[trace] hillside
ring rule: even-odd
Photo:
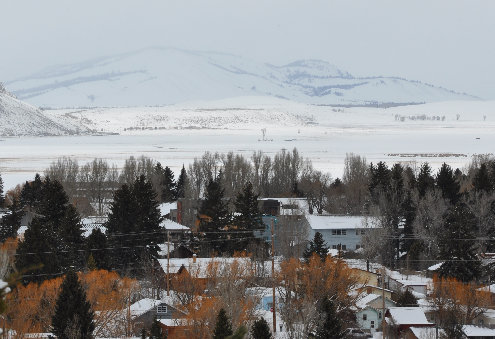
[[[6,91],[0,84],[0,136],[34,136],[57,135],[78,134],[88,130],[84,127],[79,128],[74,125],[67,127],[55,122],[43,114],[39,109],[16,98]]]
[[[324,61],[316,60],[301,60],[281,66],[258,62],[242,57],[220,53],[189,51],[170,48],[149,48],[130,53],[94,59],[76,64],[55,66],[34,74],[7,82],[7,87],[19,98],[42,107],[81,107],[166,105],[197,100],[215,100],[243,96],[271,96],[304,103],[323,105],[361,105],[381,103],[415,103],[473,99],[473,97],[415,81],[391,77],[370,77],[358,78]]]

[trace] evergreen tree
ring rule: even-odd
[[[232,326],[230,321],[227,315],[225,309],[221,308],[218,314],[216,323],[213,335],[213,339],[225,339],[229,336],[233,334]]]
[[[431,172],[431,168],[427,162],[426,162],[420,167],[420,171],[418,175],[417,182],[417,186],[420,197],[424,196],[428,190],[433,189],[434,185],[434,179]]]
[[[55,312],[52,318],[52,332],[60,339],[70,339],[75,338],[88,339],[92,339],[95,326],[93,318],[94,314],[88,301],[84,290],[78,279],[77,275],[74,271],[69,271],[66,276],[61,286],[61,289],[56,303]]]
[[[167,337],[165,333],[163,333],[163,331],[155,315],[152,325],[150,329],[150,332],[149,339],[166,339]]]
[[[245,326],[241,325],[232,335],[227,337],[227,339],[244,339],[248,331],[247,330]]]
[[[176,184],[174,178],[174,174],[172,170],[167,166],[166,166],[163,173],[162,182],[162,192],[161,194],[162,202],[171,202],[175,200],[176,200]]]
[[[52,230],[46,226],[44,222],[39,217],[35,217],[24,234],[24,239],[20,242],[18,246],[15,264],[17,269],[23,272],[23,283],[38,282],[55,277],[60,271],[59,255],[57,255],[57,248],[58,242]]]
[[[61,254],[61,267],[64,272],[70,269],[70,268],[78,270],[84,268],[84,255],[83,248],[84,240],[82,233],[81,219],[76,209],[73,205],[68,205],[65,211],[65,215],[61,222],[61,227],[57,233],[58,243],[58,250]]]
[[[228,248],[227,235],[225,232],[225,227],[230,223],[230,215],[228,209],[228,203],[224,198],[224,190],[221,186],[221,174],[214,180],[210,180],[207,185],[205,195],[199,212],[201,221],[199,230],[205,234],[204,239],[210,244],[212,249],[218,252],[225,252]],[[225,241],[219,241],[223,239]]]
[[[324,339],[333,338],[337,339],[345,337],[345,331],[342,327],[340,320],[336,313],[336,308],[333,302],[329,299],[325,297],[321,303],[320,310],[322,318],[317,328],[315,338],[318,339]]]
[[[453,205],[457,202],[459,198],[459,194],[460,186],[455,177],[453,171],[451,167],[445,163],[443,163],[436,177],[436,184],[438,188],[442,191],[443,198],[448,199]]]
[[[316,232],[314,236],[313,240],[310,240],[308,246],[305,250],[303,254],[303,256],[307,262],[309,260],[313,254],[317,254],[321,259],[323,261],[325,260],[328,254],[329,247],[323,239],[323,237],[321,233],[320,232]]]
[[[488,168],[486,163],[482,163],[479,169],[477,169],[473,179],[473,186],[475,190],[481,192],[479,191],[489,192],[491,191],[493,187]]]
[[[409,289],[406,289],[402,294],[401,292],[396,302],[398,307],[414,307],[418,306],[417,300],[416,298]]]
[[[176,189],[175,198],[178,199],[185,198],[185,194],[187,181],[187,174],[184,165],[183,166],[176,184]]]
[[[139,241],[140,236],[131,236],[137,232],[135,225],[137,224],[137,215],[135,212],[137,209],[137,204],[133,196],[130,188],[125,184],[115,192],[113,201],[110,208],[110,212],[106,223],[107,233],[110,247],[113,249],[109,252],[110,258],[110,264],[122,273],[133,264],[137,263],[141,256],[142,247],[137,247],[135,241]]]
[[[42,190],[43,183],[40,176],[37,172],[33,181],[31,182],[26,181],[26,182],[23,186],[21,193],[21,203],[23,206],[27,206],[33,210],[35,210],[42,199],[43,199]]]
[[[272,339],[272,335],[268,324],[264,318],[262,317],[261,317],[253,323],[250,333],[253,339]]]
[[[118,268],[122,274],[129,270],[131,274],[137,275],[141,273],[141,261],[146,258],[157,257],[158,249],[157,242],[160,229],[161,216],[158,203],[156,199],[156,194],[150,182],[147,181],[143,174],[134,183],[131,189],[126,184],[115,192],[114,198],[106,225],[110,246],[114,248],[110,253],[112,266]]]
[[[17,237],[17,232],[21,225],[21,221],[24,214],[22,207],[18,198],[14,197],[12,203],[8,208],[8,213],[1,218],[0,223],[0,242],[4,242],[7,238],[11,237],[13,238]]]
[[[110,268],[110,259],[108,255],[107,244],[107,239],[104,233],[98,228],[92,230],[91,234],[86,238],[86,246],[87,250],[90,254],[94,261],[97,268],[109,270]]]
[[[3,180],[1,174],[0,176],[0,208],[4,207],[5,203],[4,189],[4,185]]]
[[[390,171],[387,166],[384,162],[380,161],[375,168],[374,164],[370,164],[370,168],[369,170],[370,174],[369,191],[373,202],[376,203],[380,194],[383,192],[388,192],[390,188],[391,181],[390,176]]]
[[[475,217],[466,204],[462,203],[458,203],[449,210],[445,217],[444,226],[445,230],[443,236],[441,237],[439,246],[440,250],[440,259],[444,260],[439,270],[440,277],[453,277],[464,282],[469,282],[479,278],[481,274],[481,263],[476,254],[476,243],[473,228],[476,223]]]
[[[264,230],[264,225],[262,219],[262,215],[258,207],[258,195],[254,194],[252,185],[249,181],[245,186],[242,192],[238,194],[234,203],[235,211],[237,214],[233,221],[238,230],[242,230],[246,233],[238,233],[237,236],[243,238],[254,238],[254,231],[259,230]],[[238,242],[231,242],[230,246],[234,250],[245,250],[249,241],[242,241]],[[256,242],[257,239],[250,242]]]

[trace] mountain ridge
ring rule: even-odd
[[[372,76],[368,77],[357,77],[325,61],[314,59],[299,60],[280,66],[255,61],[228,53],[194,51],[172,48],[153,47],[116,55],[90,59],[79,63],[50,67],[30,75],[6,82],[10,90],[21,99],[28,100],[35,105],[49,107],[166,105],[197,100],[216,100],[231,97],[246,96],[272,96],[309,104],[325,105],[385,103],[414,103],[456,100],[471,100],[479,98],[418,81],[395,77]]]

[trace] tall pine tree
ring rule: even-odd
[[[477,246],[473,228],[476,223],[475,217],[466,204],[462,203],[458,203],[449,210],[444,218],[444,231],[439,243],[440,253],[440,259],[444,261],[439,270],[440,277],[452,277],[464,282],[470,282],[477,279],[481,276],[481,263],[476,254],[476,250]]]
[[[112,266],[116,268],[122,273],[130,273],[136,276],[143,273],[141,269],[142,265],[142,261],[153,257],[157,257],[158,247],[157,243],[159,236],[161,217],[157,200],[156,194],[150,182],[149,183],[143,175],[136,179],[131,189],[125,183],[120,189],[115,192],[114,199],[110,209],[110,213],[106,224],[108,237],[110,245],[113,249],[110,254]]]
[[[473,179],[473,186],[476,191],[481,192],[481,191],[488,192],[492,191],[493,187],[488,168],[486,163],[482,163],[478,169],[477,169]]]
[[[96,266],[99,269],[110,270],[110,260],[107,249],[108,245],[106,236],[99,228],[93,230],[86,240],[86,244],[87,252],[92,256]]]
[[[326,339],[330,338],[334,339],[345,338],[345,332],[336,311],[336,308],[333,302],[329,299],[325,297],[321,302],[320,311],[321,317],[320,322],[317,327],[315,338],[318,339]]]
[[[175,195],[176,199],[186,198],[185,197],[186,188],[187,182],[187,174],[184,165],[183,166],[176,184],[176,190]]]
[[[228,209],[228,203],[225,199],[225,192],[221,185],[221,174],[216,179],[208,181],[203,202],[199,211],[201,221],[199,229],[205,235],[203,236],[205,247],[221,253],[228,250],[228,245],[227,234],[225,228],[230,222],[230,215]]]
[[[171,202],[175,200],[176,200],[176,184],[173,171],[167,166],[166,166],[163,172],[162,183],[162,190],[161,194],[162,202]]]
[[[445,163],[443,163],[436,177],[436,183],[437,187],[441,190],[443,198],[448,199],[452,204],[456,204],[459,198],[459,194],[460,186],[456,179],[453,171],[451,167]]]
[[[432,175],[432,171],[431,168],[427,162],[426,162],[421,165],[417,180],[417,186],[420,197],[424,196],[428,190],[433,189],[434,185],[434,179]]]
[[[227,315],[225,309],[221,308],[218,314],[216,323],[213,335],[213,339],[225,339],[233,334],[232,326],[230,321]]]
[[[317,254],[321,259],[323,261],[325,260],[328,254],[329,247],[328,247],[327,243],[323,240],[323,236],[320,232],[316,232],[314,236],[313,240],[310,240],[308,246],[304,252],[303,255],[306,261],[310,261],[309,260],[313,254]]]
[[[86,294],[75,272],[69,270],[61,286],[61,290],[56,303],[55,312],[52,318],[52,332],[56,335],[58,339],[71,339],[75,338],[86,339],[94,339],[93,332],[95,328],[94,319],[94,314],[86,297]]]

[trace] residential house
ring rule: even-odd
[[[167,320],[171,321],[184,318],[186,314],[186,312],[178,308],[173,306],[173,303],[170,298],[166,297],[160,300],[146,298],[138,301],[129,306],[129,310],[132,321],[132,328],[135,335],[140,335],[143,328],[149,329],[155,318],[158,320]]]
[[[366,294],[361,297],[356,303],[358,310],[356,314],[356,318],[361,328],[366,329],[373,330],[381,326],[382,319],[383,313],[383,299],[382,295],[374,294]],[[385,309],[388,309],[390,307],[395,307],[396,304],[391,299],[386,297],[385,300]]]
[[[398,336],[407,331],[411,327],[432,327],[435,325],[429,322],[426,317],[422,308],[418,307],[390,307],[386,312],[385,317],[386,315],[387,330],[386,328],[387,333],[392,333]]]
[[[361,216],[320,215],[305,215],[310,228],[309,239],[313,239],[315,233],[318,232],[322,234],[324,240],[331,249],[338,249],[346,251],[352,251],[359,250],[362,246],[362,237],[369,229],[365,222],[365,217]]]

